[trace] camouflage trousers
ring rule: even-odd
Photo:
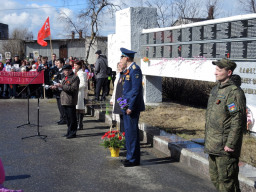
[[[211,180],[214,185],[219,192],[240,192],[240,190],[238,178],[239,169],[238,165],[239,159],[237,158],[232,157],[228,156],[221,156],[209,155],[209,171]]]

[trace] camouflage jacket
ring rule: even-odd
[[[221,85],[220,83],[213,88],[210,94],[206,114],[205,140],[205,153],[221,156],[231,155],[235,157],[239,157],[240,156],[242,141],[243,134],[243,130],[246,129],[246,99],[243,90],[235,85],[230,80],[226,83]],[[235,150],[231,153],[229,153],[224,151],[225,146]]]

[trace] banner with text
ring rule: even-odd
[[[0,74],[0,84],[43,84],[44,82],[44,71],[38,72],[34,71],[26,72],[5,72],[1,71]],[[31,80],[34,79],[33,81]]]

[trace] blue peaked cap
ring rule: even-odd
[[[132,51],[125,48],[120,48],[120,50],[122,53],[122,55],[129,57],[134,58],[135,53],[138,53],[133,51]]]

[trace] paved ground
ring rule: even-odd
[[[66,125],[59,126],[55,123],[58,119],[58,113],[55,100],[40,100],[40,133],[48,136],[46,142],[38,137],[30,138],[23,140],[20,138],[37,134],[37,127],[25,126],[17,129],[16,127],[27,122],[27,100],[21,100],[15,99],[5,100],[1,99],[0,104],[1,108],[0,113],[0,157],[3,161],[6,173],[6,178],[5,187],[16,189],[22,189],[26,192],[73,192],[122,191],[134,191],[138,192],[143,191],[183,192],[187,191],[194,192],[208,192],[215,191],[213,186],[208,179],[198,176],[190,169],[178,163],[173,161],[159,152],[153,149],[145,143],[141,143],[142,150],[141,159],[141,166],[128,168],[124,168],[119,160],[125,158],[123,151],[120,158],[111,158],[109,151],[99,145],[101,136],[108,130],[108,126],[92,117],[85,117],[84,122],[85,130],[79,131],[76,139],[68,140],[61,136],[66,133]],[[32,99],[30,102],[30,119],[31,123],[37,123],[37,100]]]

